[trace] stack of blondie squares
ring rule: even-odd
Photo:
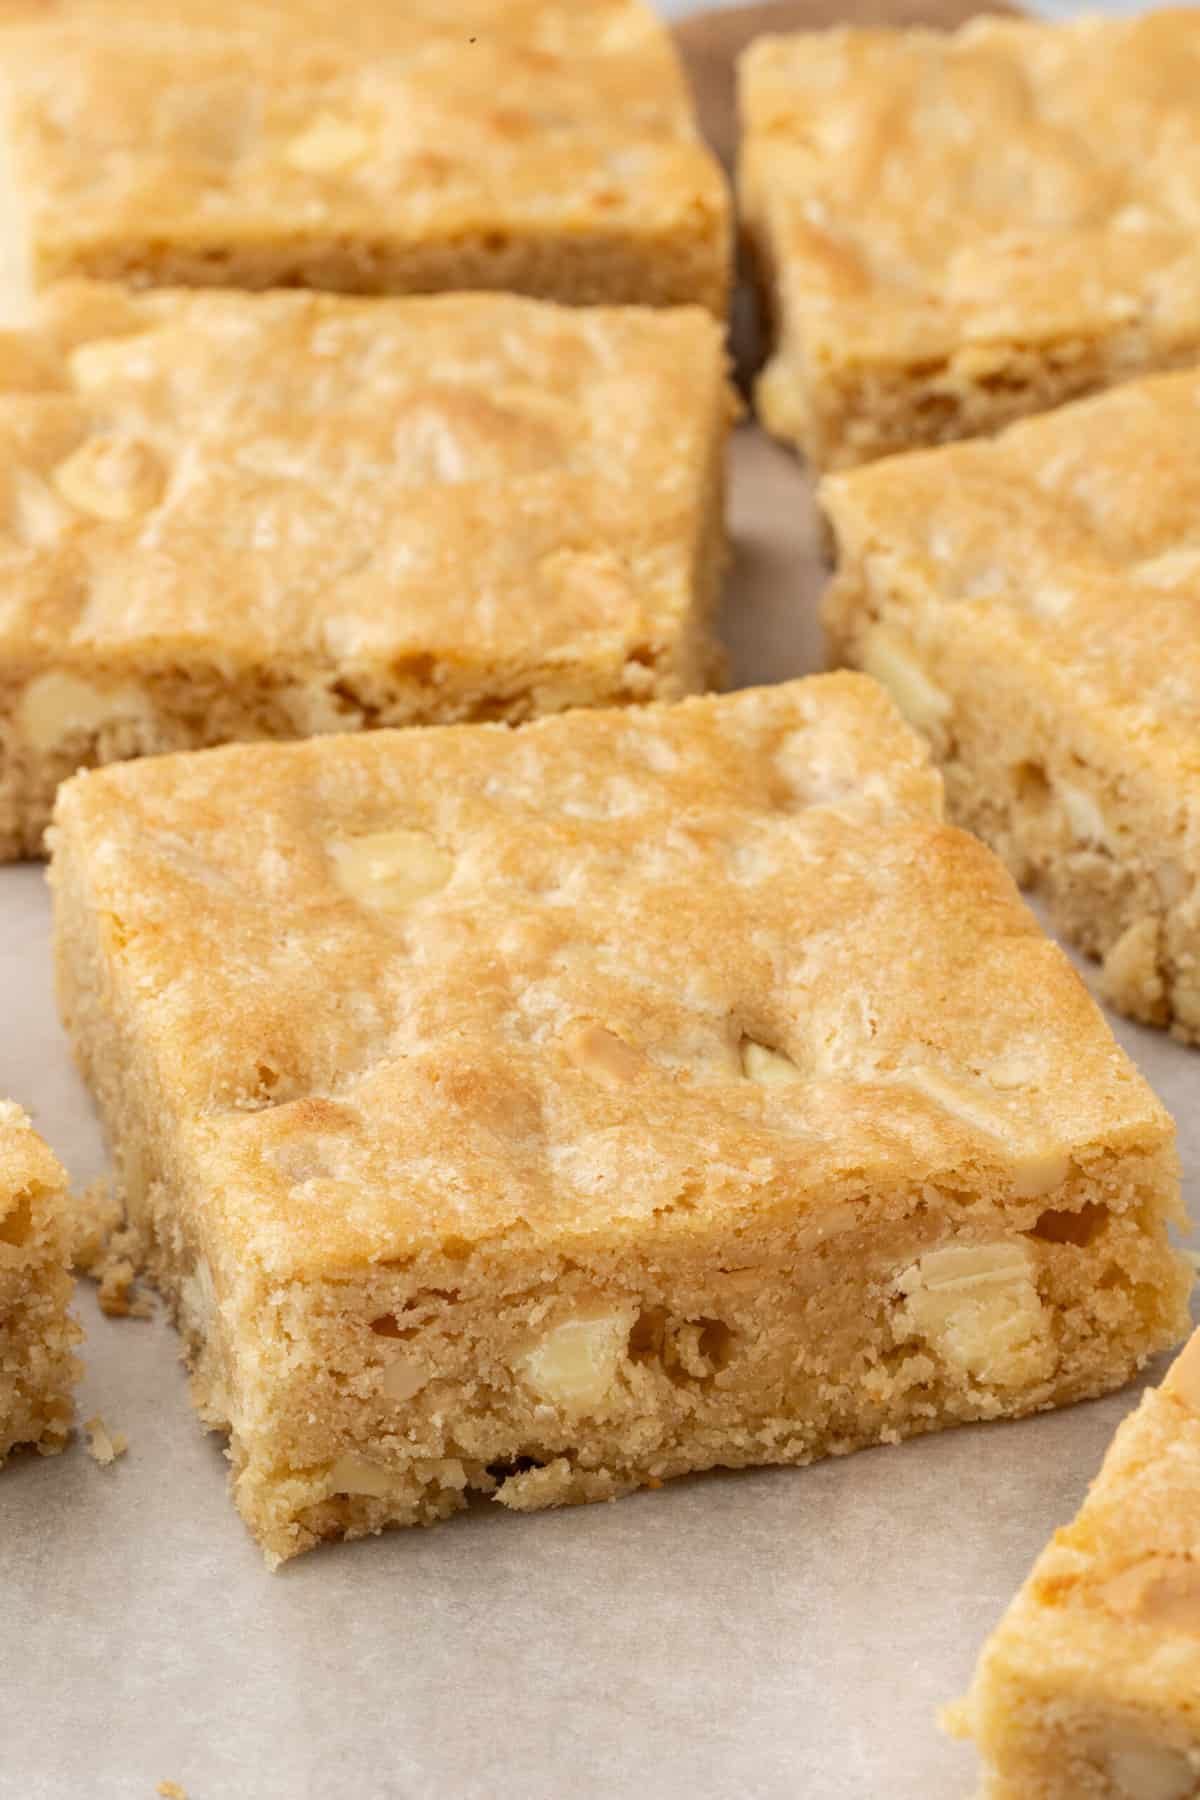
[[[710,1467],[799,1463],[968,1421],[1010,1418],[1115,1390],[1187,1334],[1191,1269],[1167,1235],[1181,1219],[1174,1125],[1015,886],[1034,885],[1121,1010],[1200,1041],[1200,13],[1052,26],[995,18],[957,32],[848,30],[758,40],[742,60],[741,214],[776,336],[757,406],[816,472],[837,561],[825,612],[835,673],[722,696],[715,618],[724,565],[732,206],[664,28],[637,0],[5,0],[0,45],[14,322],[0,338],[0,859],[51,855],[61,1014],[106,1126],[126,1234],[178,1323],[204,1423],[227,1434],[236,1504],[273,1564],[329,1539],[441,1519],[485,1495],[516,1511],[616,1496]],[[995,1796],[1177,1800],[1200,1793],[1200,1382],[1194,1347],[1125,1429],[1090,1500],[1009,1612],[954,1723],[981,1740]],[[0,1111],[0,1444],[62,1445],[73,1373],[66,1179],[13,1106]]]

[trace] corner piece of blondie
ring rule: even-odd
[[[95,283],[68,283],[44,297],[38,329],[0,335],[0,860],[38,853],[58,782],[82,765],[211,744],[470,718],[513,721],[579,704],[635,704],[708,686],[720,656],[710,627],[724,562],[723,459],[732,410],[721,327],[702,309],[570,308],[509,295],[470,294],[372,301],[317,294],[156,290],[139,295]]]
[[[1200,1338],[1197,1332],[1160,1387],[1146,1392],[1137,1411],[1122,1425],[1074,1523],[1056,1532],[982,1652],[969,1696],[945,1716],[948,1730],[975,1738],[987,1764],[987,1800],[1191,1800],[1200,1793]]]
[[[1062,24],[980,17],[958,31],[851,29],[759,39],[739,66],[744,137],[740,171],[742,209],[776,331],[775,351],[758,384],[759,409],[770,431],[799,445],[816,468],[843,467],[897,451],[983,433],[1139,373],[1193,363],[1200,357],[1200,292],[1194,247],[1200,218],[1200,11],[1183,7],[1124,19],[1085,16]]]
[[[78,276],[143,285],[307,287],[369,295],[495,289],[579,304],[699,304],[724,317],[730,278],[730,204],[723,175],[698,134],[685,78],[666,28],[640,0],[216,0],[5,0],[0,69],[6,91],[12,215],[35,285]]]
[[[904,456],[827,478],[819,492],[836,541],[837,573],[824,604],[832,656],[878,677],[931,744],[945,776],[949,814],[991,843],[1019,881],[1044,894],[1059,930],[1102,963],[1102,991],[1121,1011],[1200,1043],[1200,375],[1192,372],[1147,378],[1010,428],[997,438]]]
[[[68,1311],[74,1288],[70,1267],[70,1230],[66,1202],[66,1175],[20,1108],[11,1102],[0,1101],[0,1465],[17,1446],[32,1446],[46,1456],[63,1450],[70,1427],[73,1407],[71,1391],[80,1367],[72,1352],[83,1334]]]
[[[480,1493],[517,1510],[612,1496],[711,1466],[795,1463],[961,1422],[1023,1414],[1112,1389],[1185,1331],[1190,1270],[1166,1240],[1178,1197],[1173,1128],[1056,946],[1044,937],[991,852],[940,820],[941,783],[881,687],[844,674],[667,707],[577,712],[512,731],[486,726],[379,733],[156,759],[81,775],[60,790],[52,866],[62,1015],[106,1121],[126,1210],[183,1330],[202,1417],[230,1433],[236,1503],[272,1559],[289,1557],[319,1540],[443,1518]]]

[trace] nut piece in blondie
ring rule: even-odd
[[[774,353],[758,383],[759,410],[770,431],[798,445],[817,468],[843,467],[909,448],[981,434],[1137,374],[1200,359],[1200,289],[1194,248],[1200,221],[1200,12],[1180,8],[1129,19],[1088,17],[1057,24],[982,17],[954,33],[848,29],[758,40],[739,65],[744,138],[740,170],[742,209],[775,333]]]
[[[970,1694],[946,1717],[949,1730],[975,1739],[987,1765],[985,1794],[992,1800],[1185,1800],[1200,1794],[1200,1337],[1196,1333],[1159,1388],[1150,1390],[1118,1432],[1078,1517],[1055,1534],[981,1654]]]
[[[699,138],[685,79],[666,29],[640,0],[218,0],[6,0],[3,55],[14,214],[34,284],[79,276],[140,285],[307,287],[372,295],[496,289],[577,304],[698,304],[723,317],[730,282],[730,207],[723,174]]]
[[[1063,934],[1102,962],[1102,991],[1121,1011],[1200,1043],[1200,489],[1200,375],[1180,373],[1147,378],[1012,427],[995,438],[898,457],[825,479],[820,495],[835,536],[838,568],[824,608],[833,658],[869,672],[886,686],[909,721],[927,737],[944,772],[950,816],[991,843],[1019,881],[1039,889]]]
[[[80,1370],[72,1349],[83,1335],[68,1311],[74,1286],[70,1270],[70,1222],[67,1209],[65,1173],[17,1105],[0,1100],[0,1465],[17,1446],[32,1446],[45,1456],[63,1450],[74,1411],[71,1390]]]
[[[179,1318],[203,1419],[229,1433],[237,1505],[272,1559],[328,1539],[439,1519],[483,1495],[515,1510],[612,1497],[710,1466],[793,1464],[970,1420],[1015,1416],[1110,1390],[1185,1331],[1190,1271],[1166,1241],[1177,1192],[1172,1127],[1058,949],[1044,937],[991,852],[941,821],[941,783],[881,687],[859,675],[839,675],[665,707],[575,712],[510,731],[487,725],[364,734],[161,758],[79,775],[60,790],[52,866],[62,1013],[105,1119],[136,1252]]]
[[[492,293],[376,300],[312,294],[156,290],[139,295],[95,283],[67,283],[44,296],[37,328],[0,336],[0,860],[38,853],[58,782],[81,766],[175,749],[420,722],[483,718],[511,721],[580,704],[634,704],[706,688],[720,663],[710,626],[723,566],[723,461],[731,408],[720,326],[702,309],[576,308]],[[341,868],[352,882],[362,845]]]

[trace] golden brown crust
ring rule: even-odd
[[[1146,379],[1012,428],[995,439],[893,459],[825,481],[821,495],[838,541],[839,573],[825,605],[835,654],[886,679],[904,663],[918,670],[923,687],[907,710],[932,739],[945,771],[951,815],[985,835],[1019,877],[1046,889],[1062,929],[1105,962],[1106,990],[1124,1009],[1193,1039],[1200,1037],[1200,627],[1195,604],[1200,588],[1200,377],[1180,374]]]
[[[380,293],[487,286],[577,302],[699,303],[722,315],[728,284],[728,204],[721,172],[697,137],[686,86],[669,38],[642,0],[475,0],[449,8],[430,0],[339,5],[335,0],[192,0],[165,9],[154,0],[60,0],[51,6],[6,8],[35,20],[5,45],[17,178],[38,282],[70,276],[247,286],[304,285]]]
[[[1200,300],[1194,257],[1200,186],[1189,174],[1200,139],[1200,23],[1193,8],[1122,20],[1086,17],[1063,25],[981,18],[952,34],[855,30],[763,39],[742,60],[744,138],[741,183],[745,215],[766,269],[781,334],[777,353],[760,386],[760,403],[770,429],[795,440],[822,466],[851,463],[907,447],[977,433],[1131,374],[1192,360],[1200,343]]]
[[[9,736],[9,779],[0,785],[0,855],[36,847],[56,778],[82,762],[221,741],[465,716],[518,717],[575,703],[670,697],[704,686],[716,659],[708,628],[722,556],[722,455],[730,410],[719,327],[700,309],[569,309],[510,296],[466,295],[376,302],[305,294],[126,293],[107,287],[72,283],[46,297],[40,331],[0,338],[0,478],[6,515],[0,535],[0,724]]]
[[[1190,1371],[1200,1350],[1198,1333],[1159,1389],[1151,1390],[1118,1432],[1078,1517],[1054,1536],[982,1653],[972,1690],[958,1717],[959,1729],[973,1732],[995,1771],[998,1793],[1012,1792],[1036,1800],[1077,1800],[1077,1796],[1113,1796],[1115,1800],[1182,1800],[1200,1790],[1200,1413]]]

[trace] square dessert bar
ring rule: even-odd
[[[723,174],[699,139],[684,76],[666,30],[639,0],[177,0],[6,0],[0,16],[15,21],[0,53],[7,89],[13,211],[35,284],[81,276],[144,284],[312,287],[375,294],[488,288],[577,303],[701,304],[723,316],[730,281],[730,209]]]
[[[720,661],[709,627],[723,563],[723,451],[731,412],[720,326],[702,309],[573,309],[511,296],[466,295],[372,301],[309,294],[123,290],[84,282],[52,291],[36,333],[0,334],[0,859],[38,852],[57,782],[83,764],[213,743],[462,718],[514,720],[575,705],[676,697],[707,686]]]
[[[152,1275],[176,1308],[204,1420],[230,1433],[237,1505],[273,1559],[327,1538],[440,1519],[481,1493],[517,1510],[608,1497],[713,1465],[797,1463],[961,1421],[1024,1413],[1111,1389],[1185,1330],[1189,1271],[1166,1242],[1177,1191],[1171,1121],[1115,1044],[1088,994],[983,845],[940,822],[940,782],[880,687],[844,674],[665,708],[575,713],[513,731],[487,726],[353,736],[130,763],[76,778],[60,791],[52,868],[62,1015],[106,1120],[122,1196]]]
[[[1200,1042],[1200,374],[1149,378],[1016,426],[994,439],[901,457],[827,479],[820,493],[837,541],[838,571],[825,605],[833,656],[865,669],[889,686],[905,715],[928,736],[945,775],[950,815],[992,843],[1018,879],[1044,892],[1060,930],[1103,963],[1104,992],[1123,1012]]]
[[[1186,1800],[1200,1794],[1200,1333],[1195,1335],[1160,1387],[1146,1393],[1138,1410],[1121,1426],[1077,1519],[1055,1534],[983,1651],[970,1693],[946,1718],[950,1730],[975,1737],[988,1765],[985,1792],[990,1800]]]
[[[744,139],[740,181],[744,213],[776,328],[776,350],[759,382],[759,407],[769,430],[795,443],[819,467],[845,466],[904,449],[982,433],[1136,374],[1200,360],[1200,13],[1194,7],[1121,20],[1086,17],[1062,25],[980,18],[957,32],[855,30],[762,39],[747,52],[739,70]]]
[[[0,1100],[0,1465],[16,1446],[32,1446],[46,1456],[62,1450],[70,1428],[73,1408],[71,1390],[80,1370],[72,1349],[82,1336],[68,1309],[73,1292],[65,1174],[18,1105]]]

